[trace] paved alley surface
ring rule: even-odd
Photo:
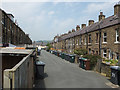
[[[36,80],[36,85],[34,85],[38,88],[111,88],[110,85],[107,84],[111,83],[107,79],[106,77],[102,76],[99,74],[92,71],[86,71],[80,68],[79,68],[78,64],[71,63],[62,59],[61,58],[49,53],[50,52],[47,52],[43,50],[41,52],[40,60],[46,63],[45,70],[45,76],[43,80]]]

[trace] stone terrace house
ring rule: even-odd
[[[12,14],[8,14],[4,11],[1,9],[0,10],[0,43],[2,44],[6,44],[10,43],[14,45],[25,44],[32,44],[32,40],[29,38],[29,34],[25,34],[25,33],[17,24],[14,20],[14,16]]]
[[[87,27],[86,24],[81,24],[81,30],[79,25],[77,25],[76,30],[77,31],[72,30],[72,32],[70,32],[66,35],[57,36],[57,41],[55,42],[53,42],[53,48],[58,49],[64,49],[64,52],[69,53],[73,53],[74,49],[78,48],[87,49],[89,54],[96,54],[100,55],[105,58],[114,59],[119,59],[120,57],[120,5],[119,3],[114,6],[114,15],[113,15],[109,17],[105,18],[105,15],[103,15],[103,12],[100,12],[99,18],[98,22],[94,22],[94,20],[89,20],[88,25]]]

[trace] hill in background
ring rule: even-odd
[[[33,42],[34,43],[37,45],[46,46],[47,44],[52,42],[52,40],[41,40]]]

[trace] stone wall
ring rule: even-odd
[[[104,76],[111,77],[111,72],[110,65],[103,63],[102,64],[100,60],[98,60],[96,65],[94,69],[96,71],[100,73],[102,73],[106,75]],[[100,65],[100,63],[101,63],[101,64]]]

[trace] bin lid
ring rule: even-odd
[[[78,59],[87,60],[86,58],[81,58],[81,57]]]
[[[70,56],[74,56],[76,55],[70,54],[68,55]]]
[[[118,66],[110,66],[111,69],[119,70],[120,72],[120,67]]]
[[[41,61],[36,61],[36,64],[39,65],[45,65],[45,63]]]

